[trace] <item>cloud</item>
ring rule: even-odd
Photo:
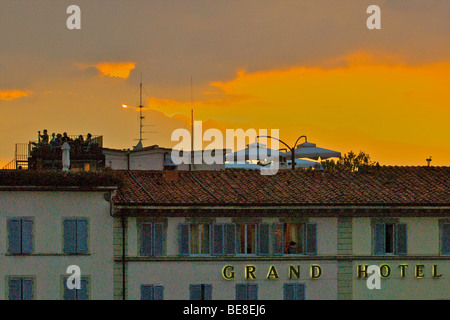
[[[96,64],[78,64],[77,66],[82,70],[94,68],[98,70],[101,77],[119,78],[126,79],[129,77],[131,70],[135,68],[135,62],[100,62]]]
[[[32,94],[33,92],[29,90],[23,91],[24,90],[13,89],[15,90],[10,90],[0,91],[0,100],[4,100],[9,101],[19,98],[24,97],[26,97]]]
[[[193,103],[196,120],[214,120],[223,127],[232,123],[233,128],[280,129],[280,138],[286,141],[294,141],[300,135],[306,134],[312,141],[324,146],[344,152],[351,150],[363,150],[369,153],[382,164],[421,164],[429,152],[435,158],[446,159],[450,151],[448,120],[450,116],[448,88],[450,84],[450,61],[413,65],[405,63],[401,57],[387,54],[356,51],[332,61],[324,61],[322,65],[312,66],[294,66],[281,70],[268,70],[256,72],[238,71],[233,79],[226,81],[214,81],[209,84],[216,94],[205,94]],[[189,113],[191,102],[153,98],[148,100],[150,108],[155,108],[168,115],[176,112]]]

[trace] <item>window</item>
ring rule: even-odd
[[[275,253],[282,254],[280,253],[289,254],[317,254],[317,227],[315,223],[286,223],[282,224],[274,224]]]
[[[214,223],[212,226],[212,255],[234,255],[236,252],[236,225],[233,223]]]
[[[285,283],[284,286],[284,300],[305,300],[305,284],[301,283]]]
[[[258,298],[258,286],[257,284],[247,283],[243,283],[239,284],[236,284],[236,300],[257,300]]]
[[[390,223],[379,222],[374,224],[373,232],[374,236],[374,254],[406,254],[407,250],[407,231],[406,224],[402,223]]]
[[[87,277],[81,277],[80,282],[80,289],[70,289],[67,285],[67,283],[68,277],[64,277],[63,280],[63,287],[64,297],[63,295],[64,300],[88,300],[89,296],[88,294],[89,290],[89,281]]]
[[[164,225],[161,223],[153,223],[143,222],[140,226],[140,256],[163,256],[164,231]]]
[[[210,254],[210,224],[201,224],[181,223],[180,226],[180,254],[183,255],[195,254],[200,255],[205,255]]]
[[[163,295],[164,287],[161,285],[151,284],[153,285],[147,284],[143,285],[141,285],[141,300],[163,300]]]
[[[210,284],[197,284],[193,285],[190,285],[190,300],[212,300],[212,285]]]
[[[14,218],[8,220],[8,239],[9,245],[8,247],[9,253],[16,254],[29,254],[33,252],[33,220],[29,218]]]
[[[441,253],[444,254],[450,254],[450,222],[445,222],[440,224],[441,230]]]
[[[87,219],[83,218],[79,218],[77,219],[65,219],[63,224],[64,232],[64,253],[74,254],[81,253],[88,253],[88,223]]]
[[[8,282],[8,290],[9,300],[30,300],[34,299],[34,279],[30,277],[9,277]]]
[[[210,242],[210,225],[206,224],[190,224],[190,254],[210,254],[209,248]]]
[[[237,242],[238,248],[238,253],[241,254],[256,254],[256,224],[239,224],[241,225],[237,225],[238,243]]]

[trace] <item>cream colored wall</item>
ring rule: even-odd
[[[327,261],[302,262],[298,261],[255,261],[200,261],[136,262],[129,263],[128,268],[129,275],[128,280],[128,299],[135,300],[140,300],[140,285],[145,284],[162,284],[164,288],[164,299],[189,300],[189,284],[212,284],[213,289],[212,296],[213,300],[221,300],[225,299],[234,300],[236,294],[235,289],[236,283],[258,283],[258,299],[277,300],[283,300],[283,283],[296,282],[305,283],[306,299],[337,299],[336,263]],[[222,268],[227,265],[233,265],[235,273],[235,280],[225,280],[222,276]],[[310,264],[316,264],[320,266],[323,272],[322,276],[318,279],[309,279]],[[300,279],[288,280],[288,265],[300,266]],[[248,280],[244,278],[244,270],[246,265],[252,265],[256,267],[256,280]],[[280,278],[276,280],[265,279],[270,266],[275,266]]]
[[[422,259],[420,260],[362,260],[354,262],[353,289],[353,299],[417,299],[421,300],[432,299],[450,299],[450,260],[426,260]],[[357,265],[375,265],[379,266],[383,264],[389,265],[391,272],[390,276],[381,280],[381,289],[368,290],[366,280],[357,277],[356,270]],[[415,278],[415,265],[424,265],[423,272],[424,278]],[[403,279],[400,275],[400,271],[399,264],[405,264],[409,266],[406,269],[406,274]],[[443,275],[439,278],[433,278],[432,273],[432,268],[433,264],[438,266],[437,273]]]
[[[66,270],[69,265],[78,265],[81,270],[82,276],[90,276],[90,295],[92,299],[113,299],[113,267],[112,258],[113,248],[112,219],[109,215],[109,203],[103,199],[104,192],[40,192],[0,191],[0,299],[7,298],[6,290],[7,286],[6,279],[7,275],[29,275],[35,277],[35,299],[62,299],[61,277],[67,275]],[[15,256],[7,255],[7,219],[11,217],[24,217],[34,217],[34,253],[28,256]],[[89,255],[67,255],[63,253],[63,217],[87,217],[89,224],[89,233],[88,237]]]

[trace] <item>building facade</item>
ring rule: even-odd
[[[114,171],[116,180],[92,179],[104,173],[53,173],[58,179],[46,179],[43,171],[35,180],[12,179],[0,174],[0,299],[108,299],[222,300],[383,299],[450,299],[450,167],[383,167],[372,171],[348,173],[280,170],[275,176],[263,176],[257,171],[245,170],[197,171]],[[81,288],[76,290],[67,289],[68,266],[78,266],[81,273]],[[374,265],[380,281],[378,290],[371,270]],[[16,172],[17,176],[30,173]]]
[[[263,176],[249,170],[215,172],[174,173],[136,172],[125,178],[125,187],[119,190],[114,207],[117,248],[114,257],[121,276],[115,280],[117,299],[315,299],[450,299],[450,225],[448,169],[406,168],[394,167],[375,172],[345,174],[333,173],[280,171],[277,176]],[[380,289],[370,289],[369,281],[371,265],[377,266],[380,280]]]

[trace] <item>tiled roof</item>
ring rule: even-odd
[[[438,205],[450,205],[450,167],[391,167],[374,168],[369,172],[356,172],[350,173],[336,172],[280,170],[276,175],[265,176],[254,170],[235,169],[218,171],[120,171],[125,183],[119,190],[115,199],[115,204],[140,205],[313,205],[376,205],[380,204],[399,205]]]

